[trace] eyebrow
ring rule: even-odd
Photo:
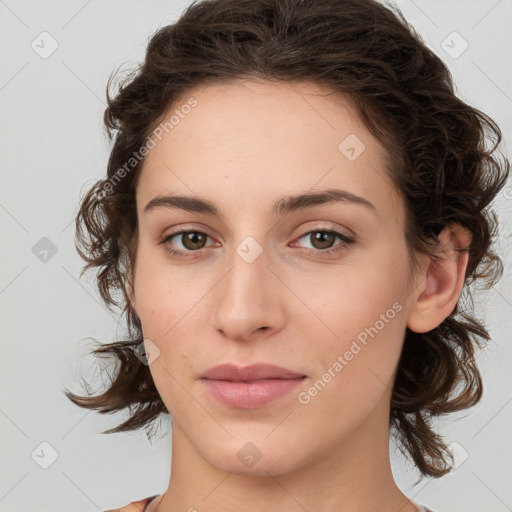
[[[362,206],[377,215],[377,209],[370,201],[347,191],[335,189],[330,189],[313,193],[304,193],[296,195],[282,197],[274,203],[272,211],[274,215],[284,216],[288,213],[324,204],[341,203],[349,203]],[[161,207],[177,209],[181,209],[186,211],[195,212],[224,219],[225,217],[224,213],[216,207],[214,203],[198,197],[169,195],[156,196],[145,205],[144,213]]]

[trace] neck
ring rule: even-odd
[[[289,472],[277,474],[266,472],[267,476],[256,476],[224,471],[211,464],[197,452],[177,423],[173,422],[171,475],[167,491],[155,503],[154,512],[233,512],[241,510],[245,512],[259,512],[263,510],[270,512],[295,512],[299,510],[317,510],[343,512],[381,512],[385,510],[396,510],[402,512],[416,512],[416,508],[397,486],[393,478],[389,456],[389,427],[382,428],[383,421],[388,421],[389,411],[376,409],[365,423],[346,436],[336,446],[329,446],[327,453],[315,453],[315,458]]]

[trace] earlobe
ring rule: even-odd
[[[468,252],[459,250],[468,248],[471,241],[471,233],[458,224],[452,224],[444,228],[439,235],[439,243],[436,250],[441,258],[435,258],[425,255],[425,263],[418,278],[416,287],[408,318],[407,326],[413,331],[420,333],[427,332],[437,327],[452,313],[459,299],[465,280],[465,276],[468,260]]]

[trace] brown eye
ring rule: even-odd
[[[159,243],[164,246],[168,252],[174,256],[186,257],[193,256],[194,252],[198,252],[207,246],[206,244],[209,237],[206,233],[195,230],[182,230],[168,235]]]
[[[330,248],[334,242],[337,236],[335,233],[327,231],[316,231],[309,234],[312,244],[315,248],[320,250]]]
[[[203,233],[194,231],[188,232],[182,232],[181,237],[181,241],[184,247],[189,250],[195,250],[202,249],[205,245],[207,236]]]
[[[304,247],[305,251],[308,255],[326,257],[334,253],[337,253],[348,248],[355,240],[337,231],[322,229],[316,229],[303,234],[298,240],[306,239],[312,247]],[[341,243],[335,243],[336,239],[341,240]]]

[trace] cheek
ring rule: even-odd
[[[315,301],[313,307],[317,310],[338,336],[356,335],[358,330],[363,330],[378,321],[383,314],[394,319],[398,310],[403,309],[406,290],[406,281],[404,277],[404,268],[398,263],[394,265],[384,265],[374,265],[373,269],[364,265],[345,269],[336,276],[331,276],[325,280],[321,293],[309,294],[310,299]]]
[[[310,309],[320,312],[318,316],[329,329],[332,335],[327,337],[323,334],[324,343],[313,346],[314,358],[321,362],[320,373],[329,370],[341,355],[343,369],[334,373],[341,375],[350,373],[359,382],[366,379],[379,379],[370,370],[387,383],[399,358],[406,326],[406,309],[407,261],[401,252],[393,255],[390,250],[390,256],[386,258],[382,256],[372,264],[355,265],[323,283],[321,294],[310,294],[311,300],[316,300]],[[352,386],[347,380],[342,386]],[[338,384],[342,385],[343,379],[338,379]],[[358,394],[364,391],[357,390]]]
[[[319,362],[314,377],[303,399],[314,401],[319,410],[318,417],[322,418],[332,414],[333,409],[339,411],[348,429],[352,423],[356,424],[373,410],[386,394],[393,389],[394,372],[400,356],[406,322],[403,307],[399,301],[390,302],[390,298],[386,297],[374,298],[375,293],[366,297],[366,302],[357,304],[347,301],[341,307],[347,308],[332,318],[332,323],[336,328],[336,337],[316,347],[310,359]]]
[[[177,295],[175,290],[182,290],[182,286],[176,279],[160,252],[141,244],[137,255],[134,284],[137,313],[141,320],[145,336],[160,336],[166,325],[168,330],[172,325],[178,304],[172,304],[173,294]],[[180,291],[180,298],[184,295]]]
[[[159,362],[165,362],[165,368],[185,368],[184,363],[189,364],[187,358],[190,351],[197,350],[196,344],[205,336],[200,336],[200,323],[195,319],[206,318],[206,314],[204,296],[207,291],[198,279],[197,273],[184,272],[184,267],[172,268],[165,260],[155,256],[154,251],[145,255],[142,250],[138,259],[134,283],[136,299],[136,311],[141,321],[144,338],[150,339],[156,344],[160,351],[161,358]],[[169,378],[165,373],[156,378]]]

